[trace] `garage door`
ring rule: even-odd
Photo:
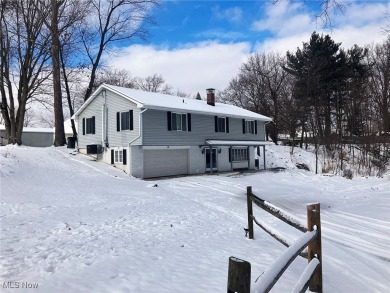
[[[144,150],[144,178],[177,175],[188,174],[188,149],[182,149],[178,150]]]

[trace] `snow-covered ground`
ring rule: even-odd
[[[193,176],[154,181],[145,181],[133,178],[110,166],[83,155],[76,155],[66,148],[35,148],[6,146],[0,148],[0,175],[1,185],[0,230],[0,292],[16,292],[8,285],[38,284],[38,288],[27,292],[226,292],[228,259],[232,255],[252,263],[252,284],[286,248],[256,226],[254,240],[246,239],[243,228],[247,226],[245,189],[249,184],[256,195],[294,215],[302,222],[306,223],[306,203],[321,202],[324,291],[329,292],[390,292],[390,178],[367,178],[357,177],[351,180],[336,176],[330,177],[295,169],[288,159],[288,152],[280,148],[276,159],[290,166],[285,172],[261,172],[241,175]],[[299,256],[274,288],[272,292],[290,292],[308,262]],[[291,242],[299,237],[301,233],[254,207],[254,215]]]

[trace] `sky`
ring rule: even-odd
[[[205,88],[225,89],[231,79],[237,75],[240,67],[250,55],[256,52],[278,52],[283,55],[288,51],[295,52],[298,47],[302,47],[302,42],[308,42],[313,31],[330,35],[335,42],[342,43],[342,47],[349,48],[356,44],[360,46],[383,42],[387,37],[383,29],[390,22],[385,13],[390,11],[390,1],[375,1],[338,0],[344,7],[343,11],[330,9],[332,29],[324,28],[320,19],[316,18],[321,10],[318,1],[312,0],[291,2],[282,0],[275,4],[270,1],[192,1],[178,0],[176,1],[164,1],[151,12],[157,24],[149,29],[151,36],[147,42],[135,41],[128,45],[122,44],[115,55],[106,56],[106,64],[115,69],[126,69],[134,76],[144,77],[155,74],[161,74],[167,83],[171,84],[174,88],[193,95],[198,92],[205,97]]]

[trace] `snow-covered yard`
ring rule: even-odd
[[[16,292],[4,285],[39,284],[32,292],[226,292],[228,257],[236,256],[252,263],[252,284],[286,248],[255,226],[255,240],[246,239],[244,229],[247,225],[245,186],[251,185],[255,194],[292,214],[306,223],[306,203],[321,202],[324,291],[329,292],[390,292],[390,178],[355,178],[351,181],[341,177],[329,177],[291,168],[283,172],[261,172],[237,176],[194,176],[154,181],[144,181],[129,177],[121,171],[82,155],[73,155],[67,148],[32,148],[7,146],[0,148],[1,212],[0,217],[1,231],[0,292]],[[289,292],[301,274],[307,261],[299,256],[274,288],[272,292]],[[300,233],[254,207],[255,216],[293,241]]]

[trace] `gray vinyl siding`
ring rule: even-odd
[[[110,147],[127,147],[130,141],[131,141],[139,136],[139,117],[140,109],[138,109],[134,103],[110,91],[106,91],[106,102],[108,110],[108,142]],[[89,144],[103,144],[102,122],[102,114],[104,99],[101,92],[78,116],[78,140],[79,148],[84,148]],[[116,118],[117,112],[125,112],[133,109],[133,130],[117,131],[117,125]],[[95,115],[95,134],[89,134],[83,135],[83,126],[82,119],[91,117]],[[139,139],[131,144],[139,145],[140,143],[140,139]]]
[[[191,131],[168,131],[167,111],[151,110],[147,110],[143,115],[143,145],[151,146],[158,145],[170,145],[174,146],[185,145],[199,145],[204,144],[206,139],[227,140],[253,140],[264,141],[265,137],[265,129],[263,121],[257,121],[258,126],[257,135],[253,134],[243,134],[242,127],[242,119],[229,117],[229,133],[221,133],[215,132],[214,116],[210,115],[203,115],[191,113]]]
[[[101,96],[98,96],[82,111],[78,117],[78,130],[77,128],[78,136],[78,148],[86,148],[87,145],[94,144],[102,144],[102,110],[103,100]],[[90,118],[95,115],[95,134],[87,134],[83,135],[83,118]]]

